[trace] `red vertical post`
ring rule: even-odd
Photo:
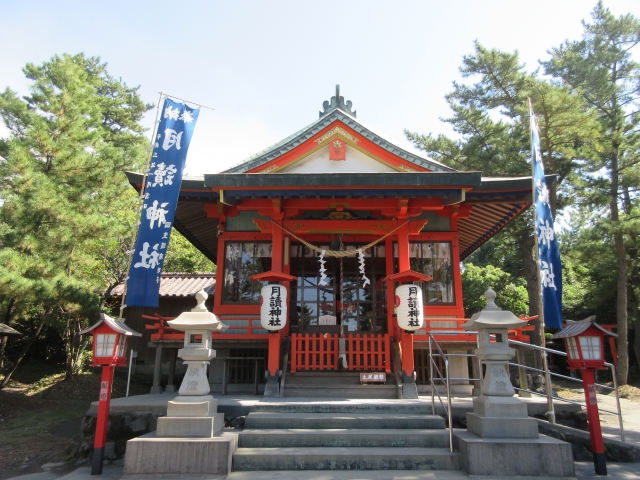
[[[114,366],[102,366],[102,376],[100,386],[100,392],[94,444],[91,475],[102,475],[106,439],[108,426],[109,408],[111,396],[114,368]]]
[[[595,470],[596,475],[607,475],[605,452],[597,404],[595,380],[593,370],[586,369],[581,370],[587,410],[589,430]]]
[[[413,335],[409,333],[403,333],[401,340],[402,348],[402,368],[404,376],[413,379],[414,365],[413,337]]]
[[[271,378],[278,378],[279,369],[280,353],[281,338],[277,331],[269,334],[268,355],[268,373]]]
[[[413,335],[409,333],[403,333],[401,338],[402,348],[401,352],[402,360],[402,369],[405,383],[409,379],[413,379],[414,365],[414,356]],[[398,230],[398,258],[399,272],[410,270],[409,228],[408,224],[406,224]]]

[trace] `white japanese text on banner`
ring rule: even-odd
[[[127,285],[126,302],[127,306],[150,307],[158,307],[158,297],[161,274],[176,210],[188,147],[192,137],[199,110],[190,108],[183,104],[165,98],[161,114],[161,118],[153,145],[152,157],[144,190],[142,216]]]
[[[544,319],[545,326],[551,328],[562,328],[562,274],[559,247],[554,228],[554,222],[550,202],[549,192],[545,178],[543,159],[541,155],[539,132],[537,122],[531,108],[531,129],[535,211],[535,225],[538,241],[538,254],[542,295]]]

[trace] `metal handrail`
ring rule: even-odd
[[[543,396],[547,398],[548,411],[546,413],[550,423],[555,423],[555,412],[554,408],[551,381],[551,376],[567,379],[572,381],[581,382],[581,380],[551,372],[548,368],[547,357],[548,353],[564,356],[569,356],[564,352],[509,339],[508,343],[545,352],[543,356],[543,370],[515,363],[509,362],[509,365],[520,367],[545,374],[545,395],[529,389],[514,388],[518,391],[527,392],[539,396]],[[617,415],[618,417],[621,441],[625,443],[624,429],[619,397],[615,366],[610,363],[606,362],[603,364],[611,370],[613,382],[613,387],[599,384],[594,384],[598,387],[615,391],[617,412],[614,412],[598,407],[600,411]],[[428,332],[430,340],[429,349],[431,361],[433,363],[432,357],[442,355],[445,359],[446,372],[448,377],[448,367],[447,356],[466,356],[475,357],[475,354],[443,354],[433,335],[458,335],[462,332],[454,330],[433,330]],[[432,410],[435,411],[434,402],[434,395],[433,374],[431,369],[430,374],[432,405]],[[573,401],[556,396],[559,399],[568,403],[576,404],[582,406],[586,406],[585,403]],[[432,354],[431,343],[432,338],[441,354]],[[448,378],[447,385],[449,399],[450,395],[449,381],[458,379]],[[466,331],[465,334],[473,335],[477,335],[478,331]],[[481,379],[470,378],[463,380],[476,381]],[[442,404],[442,399],[438,396]]]
[[[435,415],[435,401],[434,392],[437,394],[441,404],[445,410],[448,420],[449,439],[450,447],[450,452],[453,452],[453,431],[452,418],[451,397],[449,373],[449,363],[447,357],[441,349],[437,341],[433,337],[430,332],[427,332],[429,339],[430,378],[431,387],[432,409],[432,414]],[[439,379],[445,383],[446,385],[447,406],[445,407],[439,392],[435,388],[433,372],[433,367],[438,371]],[[440,356],[444,358],[446,378],[443,378],[441,373],[433,358],[432,351],[432,342],[435,344]]]

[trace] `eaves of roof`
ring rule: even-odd
[[[247,174],[235,173],[205,174],[204,179],[205,187],[216,190],[230,188],[322,188],[345,187],[442,187],[473,188],[481,184],[481,172],[453,172],[373,173],[355,173],[351,175],[345,173],[295,174],[278,173],[270,174]]]
[[[261,166],[285,154],[303,143],[327,127],[332,123],[338,120],[365,138],[395,155],[405,160],[435,172],[455,172],[456,170],[430,158],[421,156],[407,151],[390,142],[360,122],[350,115],[339,109],[335,109],[330,113],[320,118],[308,126],[277,143],[243,161],[222,173],[243,173]]]

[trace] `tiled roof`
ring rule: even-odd
[[[199,274],[183,273],[168,273],[162,273],[159,293],[160,297],[182,297],[193,296],[203,288],[208,295],[212,295],[215,291],[216,273]],[[111,294],[114,296],[122,295],[124,287],[122,283],[112,289]]]
[[[279,142],[243,161],[222,173],[243,173],[260,166],[286,153],[304,142],[337,120],[343,123],[364,137],[393,154],[408,161],[421,166],[435,172],[455,172],[456,170],[432,159],[432,158],[409,152],[391,143],[344,111],[337,108],[326,115],[322,116],[313,123]]]

